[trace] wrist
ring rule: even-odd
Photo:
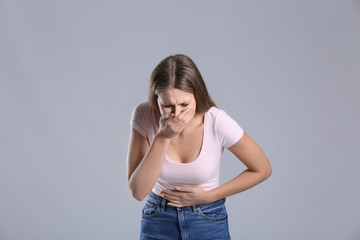
[[[167,137],[160,133],[157,133],[154,138],[154,140],[157,139],[155,140],[160,141],[166,143],[170,143],[171,139],[172,138],[167,138]]]
[[[211,191],[207,191],[206,202],[209,203],[213,202],[217,200],[215,196],[214,190],[209,190]]]
[[[207,198],[209,203],[216,201],[222,198],[221,197],[220,195],[219,197],[219,192],[216,190],[219,188],[214,188],[216,189],[213,189],[209,191],[208,190]]]

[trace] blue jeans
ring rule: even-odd
[[[141,232],[140,240],[154,239],[159,240],[172,240],[176,239],[183,240],[226,240],[230,239],[228,227],[228,217],[225,205],[225,198],[208,204],[203,204],[179,208],[167,205],[169,201],[159,196],[152,192],[150,192],[146,203],[142,211]]]

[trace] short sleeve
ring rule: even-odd
[[[130,125],[134,128],[143,136],[147,138],[148,136],[148,131],[151,125],[151,122],[153,118],[152,114],[152,110],[148,104],[146,103],[141,103],[134,108],[130,122]]]
[[[239,140],[240,140],[244,133],[244,131],[240,125],[224,111],[222,110],[221,109],[217,117],[215,126],[220,143],[223,147],[229,148]]]

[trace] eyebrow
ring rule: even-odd
[[[178,104],[178,105],[187,104],[188,104],[192,101],[190,100],[186,101],[183,102]],[[165,106],[169,106],[174,104],[169,103],[171,104],[169,104],[162,102],[161,104]]]

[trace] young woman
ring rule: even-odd
[[[140,239],[230,239],[225,202],[225,198],[248,189],[265,180],[272,174],[271,166],[266,156],[257,143],[226,113],[222,110],[218,109],[209,95],[205,84],[197,67],[189,57],[180,54],[167,57],[159,63],[152,73],[150,81],[148,102],[137,105],[131,119],[131,128],[128,155],[128,184],[134,198],[140,201],[149,196],[142,212],[141,233]],[[228,149],[241,161],[246,165],[247,169],[228,182],[219,186],[219,177],[220,161],[224,148]]]

